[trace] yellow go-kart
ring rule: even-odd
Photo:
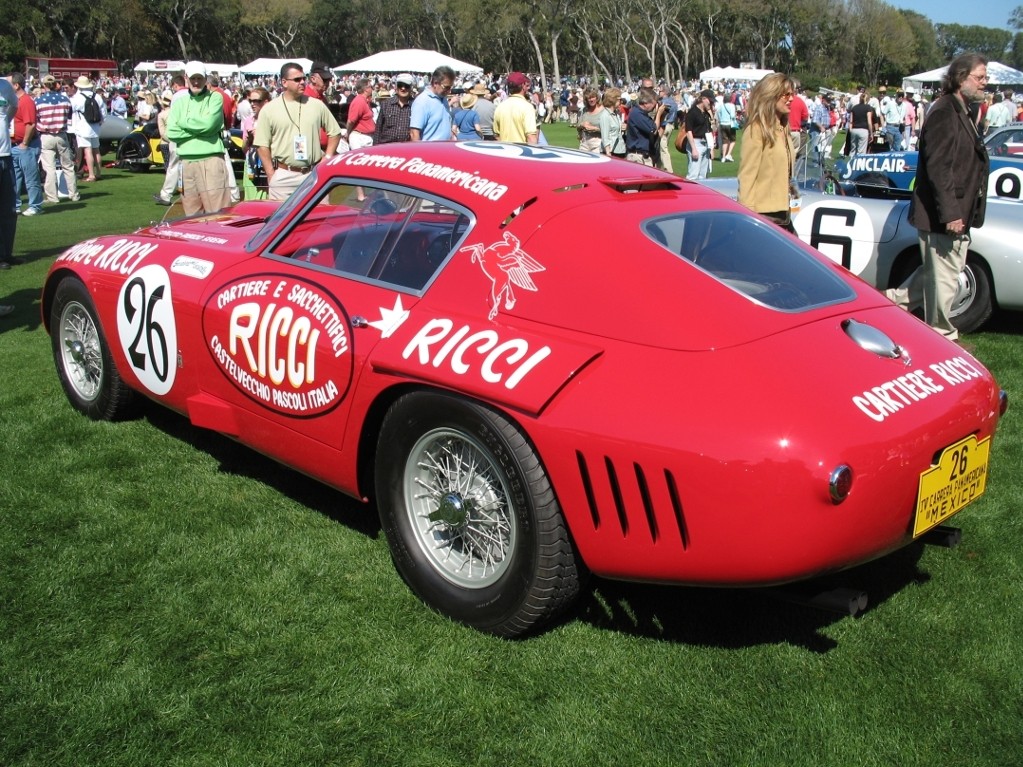
[[[167,144],[161,140],[156,122],[148,122],[132,131],[120,141],[117,150],[117,165],[122,168],[143,172],[156,168],[163,169],[165,162],[164,153]],[[240,175],[244,168],[243,142],[240,129],[231,129],[230,134],[230,141],[225,141],[236,175]]]

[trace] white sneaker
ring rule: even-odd
[[[28,208],[22,212],[22,216],[33,216],[42,213],[42,211],[38,209],[32,208]]]

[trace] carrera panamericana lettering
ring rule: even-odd
[[[428,162],[419,157],[406,158],[383,155],[373,155],[361,153],[347,153],[340,162],[355,167],[369,167],[396,170],[431,178],[457,186],[484,197],[492,201],[498,201],[507,191],[507,186],[481,176],[477,172],[453,168],[448,166]]]
[[[486,329],[473,332],[471,326],[463,325],[455,329],[455,323],[448,319],[433,319],[424,325],[408,343],[402,353],[403,359],[413,358],[421,364],[438,368],[447,363],[452,371],[459,375],[465,375],[476,369],[484,382],[503,385],[508,389],[513,389],[538,365],[552,353],[551,347],[545,345],[530,353],[529,342],[520,338],[510,339],[502,342],[496,330]]]
[[[58,257],[57,261],[80,263],[128,276],[137,269],[143,260],[157,249],[159,243],[148,243],[127,239],[120,239],[106,247],[93,240],[88,240],[73,247]]]

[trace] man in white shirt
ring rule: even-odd
[[[94,83],[85,75],[80,75],[74,83],[75,91],[70,97],[72,108],[72,120],[79,150],[83,152],[89,174],[85,181],[90,182],[99,180],[101,173],[101,157],[99,147],[99,131],[107,112],[104,100],[96,95]],[[99,107],[100,121],[91,123],[85,118],[86,99],[93,99]]]

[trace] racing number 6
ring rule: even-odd
[[[851,227],[855,224],[856,210],[821,207],[814,211],[810,236],[810,245],[820,251],[820,244],[831,244],[838,245],[842,248],[841,265],[846,269],[851,271],[853,241],[849,236],[826,234],[821,232],[822,219],[826,216],[833,216],[843,218],[847,227]]]
[[[136,316],[138,314],[138,326],[128,350],[133,366],[140,370],[145,370],[147,355],[152,364],[153,372],[161,382],[166,382],[169,366],[168,352],[165,335],[159,322],[154,321],[153,315],[156,305],[164,297],[164,285],[159,285],[147,298],[145,282],[141,279],[136,277],[128,283],[124,292],[123,305],[124,313],[130,325],[134,325]],[[137,287],[141,299],[137,307],[133,299]],[[146,350],[140,351],[143,335],[145,336]],[[144,307],[145,312],[139,311]]]

